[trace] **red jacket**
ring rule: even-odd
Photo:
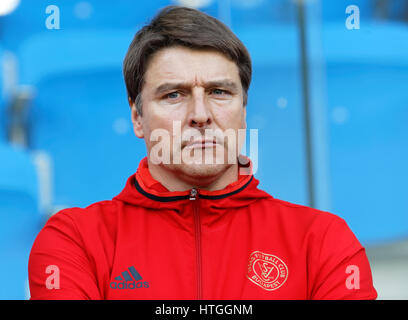
[[[150,175],[145,157],[141,162],[136,173],[129,178],[123,191],[111,200],[98,202],[84,208],[72,208],[63,210],[52,216],[37,237],[31,251],[29,263],[29,279],[31,299],[259,299],[376,299],[377,293],[373,286],[370,267],[364,249],[343,220],[333,214],[276,199],[257,188],[258,182],[252,175],[240,175],[237,181],[218,191],[195,190],[182,192],[170,192]]]

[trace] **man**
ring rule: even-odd
[[[253,176],[248,158],[238,157],[242,142],[239,132],[246,128],[246,104],[251,75],[251,60],[245,47],[227,27],[217,20],[193,9],[178,7],[167,7],[137,33],[129,48],[124,63],[124,72],[135,135],[145,140],[148,155],[140,163],[136,173],[129,178],[123,191],[111,200],[98,202],[85,208],[72,208],[63,210],[51,217],[33,244],[29,265],[31,299],[375,299],[378,295],[373,287],[370,268],[364,249],[342,219],[330,213],[278,200],[257,188],[258,182]]]

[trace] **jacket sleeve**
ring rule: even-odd
[[[369,262],[364,249],[344,220],[336,216],[334,220],[329,225],[325,232],[321,242],[319,251],[313,265],[315,279],[312,289],[311,299],[322,300],[369,300],[377,298],[377,293],[373,285],[372,276]]]
[[[30,254],[28,268],[31,300],[71,300],[94,299],[101,299],[94,272],[89,260],[81,238],[69,213],[70,208],[57,213],[50,218],[35,240]]]

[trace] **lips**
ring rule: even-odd
[[[207,148],[214,147],[218,144],[216,140],[214,138],[213,140],[209,139],[205,139],[201,140],[198,140],[190,142],[188,142],[185,146],[185,147],[190,148]]]

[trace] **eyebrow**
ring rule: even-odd
[[[223,80],[218,80],[206,82],[203,86],[206,88],[210,88],[219,87],[227,89],[233,92],[237,92],[238,90],[238,86],[234,81],[227,79],[221,79]],[[175,89],[190,89],[192,86],[192,84],[187,82],[167,82],[158,86],[155,91],[155,94],[158,95],[164,92]]]

